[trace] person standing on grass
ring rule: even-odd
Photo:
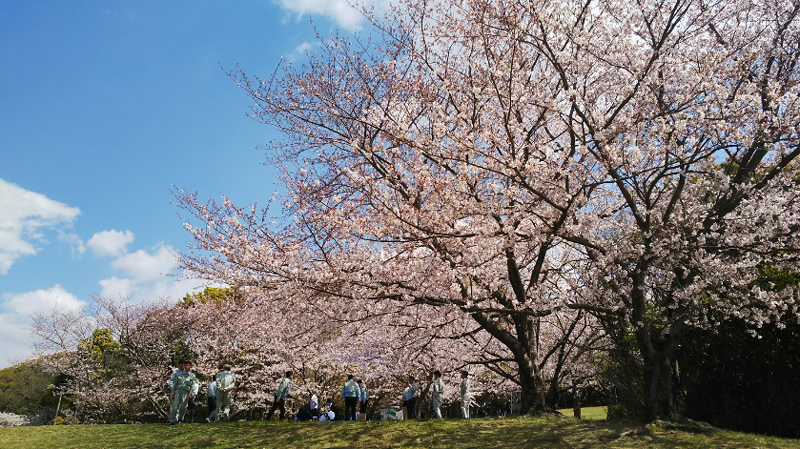
[[[441,372],[437,369],[434,373],[434,378],[432,388],[433,404],[434,414],[437,419],[442,419],[441,410],[440,410],[442,402],[444,385],[441,376]]]
[[[360,378],[357,382],[359,386],[360,396],[359,395],[360,407],[360,413],[365,416],[364,420],[367,420],[367,406],[369,398],[369,393],[368,389],[363,381]]]
[[[236,387],[236,377],[230,372],[231,368],[230,365],[225,365],[222,371],[216,375],[217,389],[216,411],[215,422],[217,422],[221,419],[227,421],[229,420],[231,397],[232,392]]]
[[[189,399],[197,394],[199,387],[195,374],[191,372],[191,363],[187,360],[181,360],[178,365],[179,369],[174,372],[169,381],[171,404],[169,419],[169,423],[173,425],[177,424],[183,420],[185,414]]]
[[[343,386],[342,391],[342,396],[344,399],[345,407],[344,420],[356,420],[356,406],[358,405],[360,394],[360,389],[358,383],[353,379],[354,375],[350,374],[347,381]]]
[[[460,386],[461,400],[461,413],[463,418],[470,419],[469,406],[471,399],[470,388],[469,375],[467,371],[462,371],[461,376],[462,381]]]
[[[217,409],[216,403],[216,399],[217,383],[214,379],[208,386],[206,395],[207,399],[207,416],[206,421],[209,422],[215,421],[215,417],[217,416],[216,408]]]
[[[289,390],[291,385],[292,371],[286,371],[285,376],[279,385],[274,396],[274,401],[266,419],[270,420],[276,408],[280,407],[280,414],[279,419],[282,420],[285,418],[285,399],[288,395]]]
[[[181,419],[181,422],[186,422],[193,423],[195,414],[196,405],[196,401],[197,391],[190,395],[187,403],[187,407],[185,417]]]
[[[419,386],[414,377],[415,376],[409,376],[409,380],[408,385],[404,391],[403,396],[403,401],[406,408],[407,409],[408,419],[416,419],[416,405],[417,399],[419,395]]]

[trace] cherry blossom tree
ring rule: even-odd
[[[568,309],[615,317],[631,329],[644,363],[648,418],[675,417],[671,373],[675,349],[686,327],[710,325],[710,310],[746,318],[756,325],[796,311],[794,290],[763,289],[755,283],[759,267],[782,267],[795,262],[798,224],[798,71],[798,2],[786,0],[718,1],[698,0],[564,1],[408,0],[385,17],[370,17],[376,29],[373,35],[320,37],[321,48],[301,67],[283,63],[271,78],[250,77],[240,68],[230,75],[253,99],[253,116],[283,132],[284,138],[268,146],[285,182],[284,221],[272,223],[269,210],[204,201],[178,190],[178,203],[192,215],[185,227],[196,236],[196,251],[183,254],[184,269],[229,284],[310,292],[300,303],[345,320],[399,313],[430,329],[455,330],[437,323],[451,313],[463,331],[448,334],[454,341],[484,332],[514,360],[514,379],[522,390],[522,410],[545,408],[543,360],[552,348],[542,347],[541,320]]]
[[[138,420],[153,415],[166,419],[168,408],[166,381],[170,373],[171,351],[185,322],[177,317],[165,317],[169,309],[166,303],[133,304],[95,296],[92,307],[79,311],[54,310],[34,317],[32,332],[36,340],[35,348],[40,358],[48,363],[52,371],[61,375],[66,381],[61,390],[75,403],[73,409],[65,411],[81,421],[105,422],[123,420]]]

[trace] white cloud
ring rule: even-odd
[[[80,212],[79,208],[71,207],[59,202],[52,200],[41,194],[29,191],[0,179],[0,275],[6,275],[16,259],[28,255],[35,255],[38,250],[34,243],[44,240],[43,230],[66,228],[70,227]],[[77,244],[73,239],[73,248]]]
[[[304,54],[312,49],[312,45],[308,42],[304,42],[295,49],[295,52],[299,54]]]
[[[347,0],[280,0],[279,3],[283,8],[294,12],[301,16],[307,14],[317,14],[327,16],[331,18],[340,26],[348,30],[353,31],[359,30],[365,20],[361,12],[350,5]],[[378,10],[384,10],[390,2],[390,0],[363,0],[360,2],[370,7],[374,7]]]
[[[294,54],[304,56],[307,55],[305,54],[311,51],[313,47],[310,43],[306,42],[303,42],[302,44],[295,48]]]
[[[141,250],[121,256],[112,262],[112,267],[123,270],[136,281],[151,281],[162,277],[170,273],[173,269],[177,268],[178,259],[170,246],[159,246],[154,254]]]
[[[125,298],[131,297],[136,289],[136,282],[132,279],[123,279],[113,276],[110,278],[98,281],[102,287],[101,296],[112,299]]]
[[[49,312],[55,308],[62,310],[81,311],[88,303],[85,301],[81,300],[74,295],[68,292],[60,285],[56,285],[49,289],[42,289],[31,292],[16,294],[7,294],[3,296],[8,298],[4,303],[4,308],[18,315],[27,317],[36,314]]]
[[[299,60],[304,60],[308,53],[312,52],[315,46],[307,42],[303,42],[303,43],[295,48],[292,52],[285,56],[285,58],[288,62],[293,63]]]
[[[124,254],[127,249],[127,245],[134,241],[134,235],[130,230],[122,231],[110,230],[96,233],[85,243],[96,255],[103,256],[114,256]]]
[[[20,320],[11,315],[0,313],[0,355],[0,369],[2,369],[27,359],[31,357],[31,348],[30,331],[28,328],[27,320]]]
[[[6,293],[1,296],[3,301],[0,307],[0,369],[32,357],[32,341],[30,331],[30,317],[35,314],[47,314],[56,309],[78,312],[89,304],[79,299],[74,295],[68,292],[59,284],[51,288],[16,294]]]
[[[99,281],[102,290],[100,295],[107,298],[116,299],[122,299],[132,302],[145,302],[159,299],[169,299],[177,301],[188,293],[199,291],[207,285],[207,281],[179,276],[176,269],[178,265],[178,257],[170,246],[161,244],[148,251],[142,250],[118,256],[112,263],[112,267],[123,272],[125,276],[114,276]]]

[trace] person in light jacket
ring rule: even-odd
[[[468,419],[470,418],[469,405],[471,400],[470,389],[469,375],[467,371],[462,371],[461,376],[462,379],[460,388],[461,398],[461,413],[463,418]]]
[[[434,378],[432,388],[433,404],[434,414],[437,419],[442,419],[441,411],[441,407],[443,395],[443,389],[444,387],[440,371],[436,370],[434,373]]]
[[[404,391],[403,396],[403,402],[407,410],[408,419],[416,419],[416,403],[419,396],[419,386],[414,377],[415,376],[409,376],[408,385]]]
[[[191,372],[191,363],[187,360],[181,360],[179,363],[179,369],[174,372],[168,381],[171,397],[171,406],[169,418],[169,422],[173,425],[183,421],[189,399],[196,396],[199,389],[199,385],[195,374]]]
[[[363,381],[360,378],[357,382],[359,386],[360,392],[360,412],[365,418],[363,419],[367,420],[367,408],[369,397],[369,392],[367,387]]]
[[[206,421],[210,422],[214,421],[217,415],[216,396],[217,384],[215,379],[209,385],[207,389],[206,395],[207,399],[207,416]]]
[[[359,401],[360,393],[360,389],[357,383],[353,378],[353,375],[349,375],[347,381],[343,386],[342,391],[342,395],[345,403],[344,420],[355,420],[356,407]]]
[[[231,393],[236,387],[236,378],[230,371],[230,365],[224,365],[223,370],[216,375],[217,388],[216,409],[215,423],[221,419],[225,420],[229,420],[231,397]]]
[[[287,371],[284,377],[278,387],[274,397],[274,401],[266,419],[270,420],[276,408],[280,407],[280,415],[279,419],[282,420],[285,418],[285,399],[288,395],[289,390],[291,386],[292,371]]]

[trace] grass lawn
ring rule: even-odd
[[[185,424],[174,426],[163,424],[37,426],[0,428],[0,449],[73,448],[78,449],[113,448],[402,448],[671,448],[729,449],[734,448],[769,448],[786,449],[800,447],[800,440],[786,439],[724,431],[693,433],[657,428],[649,435],[608,439],[610,435],[640,427],[634,423],[579,420],[563,417],[516,417],[465,420],[317,423],[242,422],[211,424]]]
[[[603,406],[597,406],[595,407],[585,407],[581,408],[581,419],[590,420],[605,420],[607,417],[607,407]],[[559,409],[558,411],[565,416],[573,417],[573,409]]]

